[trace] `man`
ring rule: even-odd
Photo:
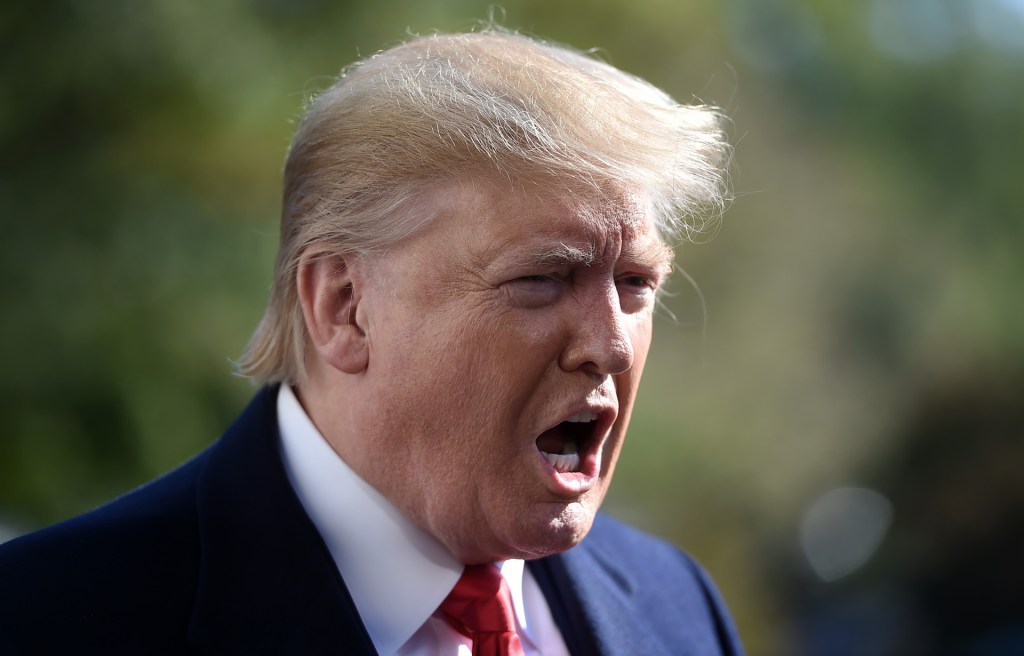
[[[0,651],[32,653],[319,653],[734,654],[741,651],[731,622],[703,570],[678,550],[597,514],[623,441],[650,342],[656,294],[671,269],[671,242],[724,202],[725,143],[715,111],[678,105],[652,86],[581,54],[505,32],[419,37],[358,64],[311,104],[292,144],[286,168],[280,253],[270,305],[241,363],[241,371],[265,386],[220,442],[174,472],[96,511],[6,545],[0,551]]]

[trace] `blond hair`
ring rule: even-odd
[[[729,199],[725,168],[729,153],[720,115],[713,107],[680,105],[651,84],[577,51],[493,28],[484,32],[418,37],[346,68],[336,83],[310,102],[292,142],[285,169],[280,248],[269,305],[239,364],[240,373],[261,382],[299,383],[303,378],[307,336],[294,276],[301,256],[309,247],[360,258],[410,235],[432,218],[427,203],[417,202],[427,189],[460,177],[498,174],[514,181],[543,181],[596,190],[625,186],[644,189],[654,209],[656,225],[666,241],[689,238],[719,216]]]

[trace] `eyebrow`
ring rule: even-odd
[[[599,259],[596,255],[594,245],[583,248],[563,243],[560,243],[556,248],[531,254],[531,263],[543,267],[551,266],[555,267],[571,265],[593,266]]]
[[[602,258],[598,257],[595,247],[591,244],[583,247],[560,243],[557,247],[547,250],[531,254],[531,264],[543,267],[556,267],[576,265],[591,266],[602,264]],[[621,254],[622,258],[651,268],[660,270],[663,274],[668,274],[671,270],[671,265],[674,255],[672,249],[663,243],[659,242],[646,248],[635,250],[631,249]]]

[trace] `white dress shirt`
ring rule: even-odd
[[[458,581],[464,566],[435,538],[411,522],[391,503],[347,466],[317,430],[289,386],[282,384],[277,400],[282,456],[287,475],[304,508],[327,545],[375,647],[381,656],[413,656],[443,654],[471,655],[471,641],[453,629],[436,611]],[[499,564],[512,594],[517,627],[526,655],[568,656],[568,651],[538,585],[521,560],[509,560]]]

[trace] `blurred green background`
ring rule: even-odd
[[[0,540],[67,517],[139,485],[214,441],[254,391],[231,371],[264,307],[276,245],[280,174],[287,143],[305,96],[327,85],[342,66],[415,33],[471,29],[492,10],[504,25],[589,50],[689,101],[696,98],[723,107],[732,118],[736,200],[714,239],[680,248],[678,274],[659,325],[633,428],[606,508],[683,546],[704,562],[723,590],[751,654],[1024,654],[1024,269],[1024,0],[701,0],[565,1],[508,0],[499,8],[467,0],[423,1],[236,0],[212,3],[62,0],[5,4],[0,11],[0,283],[4,308],[0,317]]]

